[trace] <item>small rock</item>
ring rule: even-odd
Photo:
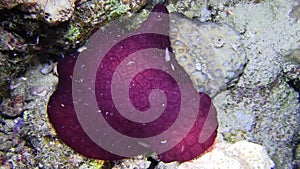
[[[148,0],[123,0],[121,1],[125,4],[129,4],[132,10],[133,9],[134,11],[138,11],[142,6],[146,5],[147,1]]]
[[[0,3],[0,10],[3,9],[10,9],[16,7],[17,7],[23,11],[35,14],[39,14],[41,18],[49,24],[51,25],[68,20],[73,14],[75,6],[75,0],[12,0],[2,0]]]
[[[0,107],[1,114],[2,114],[9,117],[15,117],[20,115],[23,111],[24,105],[24,101],[23,96],[19,95],[16,95],[9,99],[7,99],[1,103],[1,109]]]
[[[40,74],[41,73],[45,75],[48,74],[53,71],[54,67],[54,65],[52,62],[48,64],[43,64],[43,66],[40,70]]]
[[[290,13],[290,16],[296,20],[297,22],[300,18],[300,5],[296,5],[298,6],[294,6],[294,7]]]
[[[294,64],[300,64],[300,48],[298,48],[293,50],[291,52],[285,56],[287,62],[288,61],[289,61],[293,63]]]
[[[24,39],[23,39],[15,34],[15,35],[11,33],[4,30],[0,27],[0,51],[13,51],[24,52],[27,46],[25,43]]]
[[[42,96],[42,97],[46,96],[49,92],[50,91],[49,87],[37,86],[35,86],[31,88],[30,92],[32,96]]]

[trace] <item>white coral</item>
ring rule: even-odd
[[[178,169],[184,169],[188,168],[199,169],[257,169],[270,169],[276,166],[275,165],[268,155],[264,147],[260,145],[246,141],[241,141],[234,144],[222,143],[218,143],[212,151],[205,154],[199,158],[188,162],[185,162],[179,165]]]

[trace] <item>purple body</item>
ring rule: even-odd
[[[160,151],[160,146],[150,145],[147,150],[158,152],[159,159],[165,162],[178,161],[183,162],[194,158],[202,154],[212,146],[215,140],[217,133],[217,126],[216,111],[209,96],[204,93],[197,93],[193,88],[192,84],[188,76],[178,64],[172,54],[168,35],[169,27],[169,17],[157,18],[157,15],[150,14],[148,20],[137,30],[132,34],[123,38],[114,45],[108,51],[103,57],[97,67],[94,84],[96,102],[100,111],[98,115],[103,117],[111,127],[116,131],[131,138],[147,138],[161,135],[165,131],[170,130],[169,137],[160,143],[174,145],[165,151]],[[59,62],[58,66],[59,80],[59,84],[57,89],[51,97],[48,106],[48,113],[50,120],[58,134],[58,137],[75,150],[85,156],[92,158],[106,160],[115,160],[124,158],[124,156],[110,152],[101,147],[101,141],[93,141],[85,131],[81,124],[74,107],[74,91],[74,82],[72,78],[78,57],[76,55],[67,57]],[[100,36],[96,32],[88,47],[88,51],[84,54],[89,56],[96,55],[102,48],[98,49],[98,45],[104,43],[105,33]],[[130,112],[132,108],[126,105],[124,100],[124,106],[122,101],[127,95],[131,106],[135,108],[143,117],[150,110],[155,113],[140,119],[138,118],[139,114],[133,114],[132,118],[137,117],[137,121],[124,117],[123,111]],[[152,12],[164,14],[168,13],[167,9],[161,4],[155,6]],[[162,111],[155,120],[146,121],[153,116],[156,116],[155,111]],[[177,122],[178,128],[172,131],[173,123]],[[137,52],[146,49],[156,49],[160,51],[150,50],[147,52]],[[157,94],[151,95],[152,90],[161,90]],[[107,32],[103,31],[107,34],[111,33],[113,40],[116,32]],[[177,120],[179,115],[184,116],[178,124]],[[121,95],[123,88],[128,88],[124,95]],[[126,60],[129,55],[135,55],[130,60]],[[116,91],[120,96],[116,97],[112,95]],[[162,34],[151,33],[159,30]],[[86,71],[86,76],[93,71]],[[120,66],[122,62],[127,62],[122,66]],[[164,103],[162,107],[156,106]],[[187,91],[182,92],[182,89],[187,89]],[[116,106],[116,100],[120,100]],[[120,106],[122,112],[118,111]],[[117,143],[123,140],[116,140]],[[150,57],[155,55],[154,59]],[[118,67],[124,67],[120,70]],[[149,64],[153,66],[145,66]],[[113,82],[118,82],[113,85]]]

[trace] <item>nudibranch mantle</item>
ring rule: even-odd
[[[78,55],[69,56],[61,60],[58,64],[59,82],[58,87],[51,97],[48,104],[48,116],[60,139],[77,152],[87,157],[104,160],[116,160],[150,152],[155,152],[162,161],[167,162],[176,161],[183,162],[197,157],[209,149],[215,142],[218,124],[216,116],[216,111],[208,94],[196,92],[188,75],[175,59],[170,46],[169,31],[169,20],[168,11],[162,4],[158,4],[154,8],[145,22],[136,31],[128,33],[123,30],[113,23],[104,29],[98,30],[91,38],[86,49]]]

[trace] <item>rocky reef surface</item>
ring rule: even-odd
[[[0,75],[0,85],[2,90],[0,92],[0,101],[10,96],[10,89],[9,85],[14,78],[24,75],[26,68],[36,64],[48,62],[48,60],[56,61],[71,52],[75,52],[79,47],[83,45],[93,32],[98,27],[122,15],[128,15],[139,9],[146,4],[146,1],[122,1],[118,0],[100,1],[93,0],[89,1],[84,0],[80,1],[58,0],[29,0],[31,1],[16,0],[12,1],[8,0],[0,1],[0,33],[1,37],[0,44],[0,62],[1,68]]]
[[[248,60],[239,36],[230,26],[224,23],[220,24],[209,22],[204,23],[197,20],[191,20],[184,16],[179,14],[171,14],[170,37],[173,49],[177,60],[181,66],[183,66],[190,76],[197,91],[207,93],[212,97],[224,90],[237,81],[239,76],[241,75]]]
[[[46,112],[47,102],[57,85],[56,60],[82,45],[95,25],[103,24],[111,18],[137,10],[147,3],[144,1],[106,1],[106,3],[90,3],[86,1],[65,1],[69,5],[57,6],[62,8],[67,12],[59,13],[47,12],[47,8],[40,4],[44,1],[4,1],[0,3],[0,8],[6,13],[5,17],[0,17],[1,26],[0,57],[1,79],[4,85],[9,91],[2,95],[0,138],[1,142],[0,153],[2,168],[125,168],[177,168],[207,166],[208,169],[231,162],[246,168],[270,168],[274,165],[278,168],[295,169],[300,167],[300,139],[299,74],[300,46],[299,1],[290,0],[258,1],[231,1],[217,0],[208,2],[204,1],[179,1],[168,3],[169,11],[183,13],[174,15],[177,22],[171,29],[181,26],[182,30],[171,35],[172,45],[179,63],[183,55],[179,55],[181,48],[176,48],[180,39],[184,44],[183,54],[187,57],[183,66],[189,74],[197,90],[209,89],[218,113],[219,128],[218,133],[218,141],[214,150],[195,160],[179,164],[175,162],[167,164],[157,161],[154,154],[150,159],[142,156],[125,160],[110,162],[88,159],[78,154],[61,142],[57,137],[48,119]],[[197,48],[202,47],[202,40],[180,36],[188,33],[207,35],[205,42],[214,46],[215,50],[205,50],[209,56],[205,57]],[[47,55],[42,63],[33,58],[42,55]],[[211,80],[203,86],[202,74]],[[206,63],[207,59],[215,62],[217,66]],[[207,158],[213,159],[217,162],[208,164]],[[206,72],[196,71],[206,66]],[[209,31],[202,33],[205,25]],[[31,4],[33,8],[26,8]],[[233,53],[238,59],[232,57]],[[220,37],[215,39],[211,37]]]

